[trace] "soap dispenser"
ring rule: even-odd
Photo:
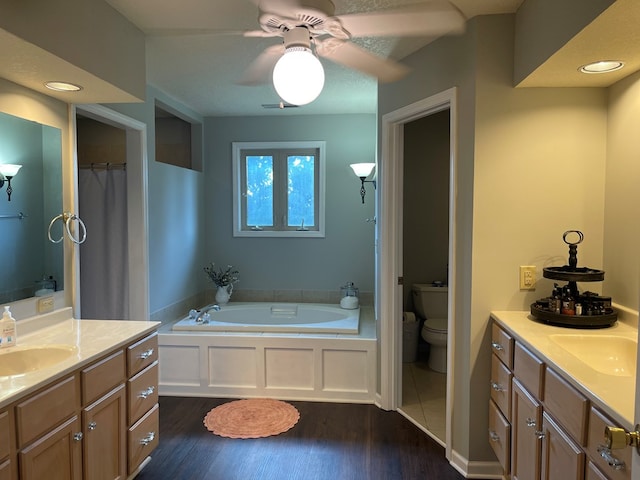
[[[3,314],[2,319],[0,319],[0,348],[8,347],[16,345],[17,340],[16,323],[15,319],[12,316],[10,310],[10,306],[5,306]]]

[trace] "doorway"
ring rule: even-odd
[[[149,320],[147,229],[147,184],[146,125],[105,107],[97,105],[77,105],[73,116],[76,139],[76,177],[80,183],[79,190],[84,189],[89,195],[79,192],[79,210],[87,225],[87,240],[93,235],[97,237],[92,250],[80,251],[75,286],[74,307],[80,318],[126,319]],[[107,283],[102,285],[100,277],[107,269],[114,274]],[[107,188],[95,203],[90,197],[95,191],[103,187]],[[100,140],[90,141],[89,135],[96,135]],[[97,152],[91,152],[91,145],[98,145]],[[83,275],[94,280],[83,283]],[[85,185],[87,175],[91,183]]]
[[[448,222],[449,230],[447,250],[448,304],[447,363],[445,394],[445,452],[447,458],[451,459],[451,436],[453,393],[453,379],[456,366],[454,362],[455,305],[456,285],[455,251],[456,239],[455,221],[456,177],[456,88],[441,93],[384,115],[382,119],[382,152],[380,192],[381,197],[380,234],[381,249],[379,255],[380,273],[379,279],[380,343],[380,403],[383,408],[402,412],[402,386],[403,362],[402,356],[403,330],[401,321],[403,309],[403,254],[403,184],[404,162],[404,128],[407,123],[449,109],[449,179]]]
[[[445,415],[446,395],[446,367],[439,359],[441,349],[425,341],[421,334],[425,319],[419,304],[424,295],[429,322],[439,322],[437,318],[447,319],[447,312],[445,307],[448,291],[449,202],[450,138],[450,112],[448,108],[403,124],[403,242],[402,246],[403,270],[403,362],[401,411],[444,446],[446,435]]]

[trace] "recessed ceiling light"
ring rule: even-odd
[[[67,82],[59,81],[49,81],[44,84],[47,88],[55,91],[70,92],[74,92],[82,90],[81,86]]]
[[[618,70],[624,67],[624,63],[621,61],[613,61],[600,61],[584,65],[579,68],[579,71],[583,73],[592,74],[606,73]]]

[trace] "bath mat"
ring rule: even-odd
[[[300,417],[298,410],[289,403],[278,400],[266,399],[248,399],[233,401],[217,406],[207,413],[203,421],[206,428],[213,433],[222,437],[245,439],[267,437],[285,432],[293,427],[298,421]]]

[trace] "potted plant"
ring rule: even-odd
[[[204,267],[205,272],[211,281],[217,288],[215,296],[216,303],[221,304],[227,304],[233,291],[233,285],[239,281],[238,274],[239,272],[229,265],[225,268],[215,268],[215,264],[211,261],[210,265]]]

